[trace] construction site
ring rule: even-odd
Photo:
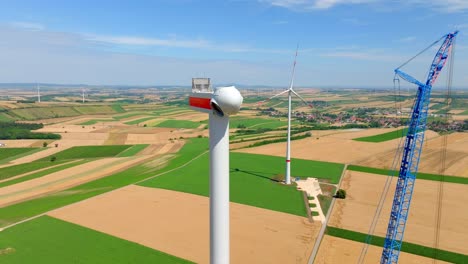
[[[132,90],[128,96],[97,88],[75,88],[73,97],[45,85],[29,89],[4,89],[0,99],[0,197],[0,263],[222,263],[213,260],[213,241],[216,230],[227,230],[226,246],[230,263],[468,263],[468,132],[468,93],[464,90],[450,90],[452,45],[457,32],[451,32],[431,45],[437,49],[426,80],[418,81],[398,67],[395,71],[396,86],[390,90],[360,89],[324,89],[294,86],[295,60],[289,87],[285,89],[240,88],[236,109],[223,108],[224,99],[216,93],[228,87],[212,88],[208,78],[193,79],[191,88],[179,88]],[[213,211],[213,170],[226,172],[227,200],[227,222],[219,221],[220,229],[211,229],[219,211]],[[448,90],[430,90],[442,70],[447,70]],[[220,139],[228,148],[217,150],[212,140],[218,136],[221,120],[226,131]],[[228,160],[213,161],[214,156],[227,154]],[[400,81],[413,86],[410,90],[400,89]]]

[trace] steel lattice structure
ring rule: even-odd
[[[397,263],[401,247],[413,191],[425,134],[427,117],[431,91],[432,86],[438,77],[448,58],[454,41],[458,31],[455,31],[444,36],[438,41],[433,44],[434,45],[443,39],[443,41],[431,64],[426,82],[422,83],[400,70],[401,66],[395,70],[395,74],[409,82],[418,85],[417,96],[415,101],[413,107],[404,146],[397,184],[392,206],[388,227],[381,259],[381,263]]]

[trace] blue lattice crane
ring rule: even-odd
[[[409,82],[418,85],[417,97],[414,103],[404,145],[400,169],[390,217],[381,260],[381,263],[397,263],[401,247],[413,191],[425,133],[431,90],[432,86],[436,80],[450,55],[453,44],[458,31],[444,35],[444,36],[429,47],[431,47],[443,40],[443,42],[435,56],[430,67],[428,76],[426,82],[422,83],[399,69],[408,63],[407,62],[395,70],[395,74]]]

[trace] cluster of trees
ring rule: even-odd
[[[23,123],[5,122],[0,122],[0,139],[6,140],[7,139],[60,139],[61,137],[60,135],[51,133],[38,133],[32,132],[30,131],[42,128],[44,126],[41,124],[27,124]]]

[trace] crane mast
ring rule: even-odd
[[[429,105],[431,90],[433,84],[439,75],[449,56],[455,37],[458,33],[458,30],[442,37],[443,42],[435,56],[429,70],[429,74],[425,83],[420,82],[411,76],[400,70],[401,66],[395,70],[395,74],[409,82],[418,85],[417,96],[415,101],[413,107],[407,133],[405,140],[400,168],[388,226],[381,259],[381,263],[398,263],[398,259],[401,247],[410,205],[423,144]]]

